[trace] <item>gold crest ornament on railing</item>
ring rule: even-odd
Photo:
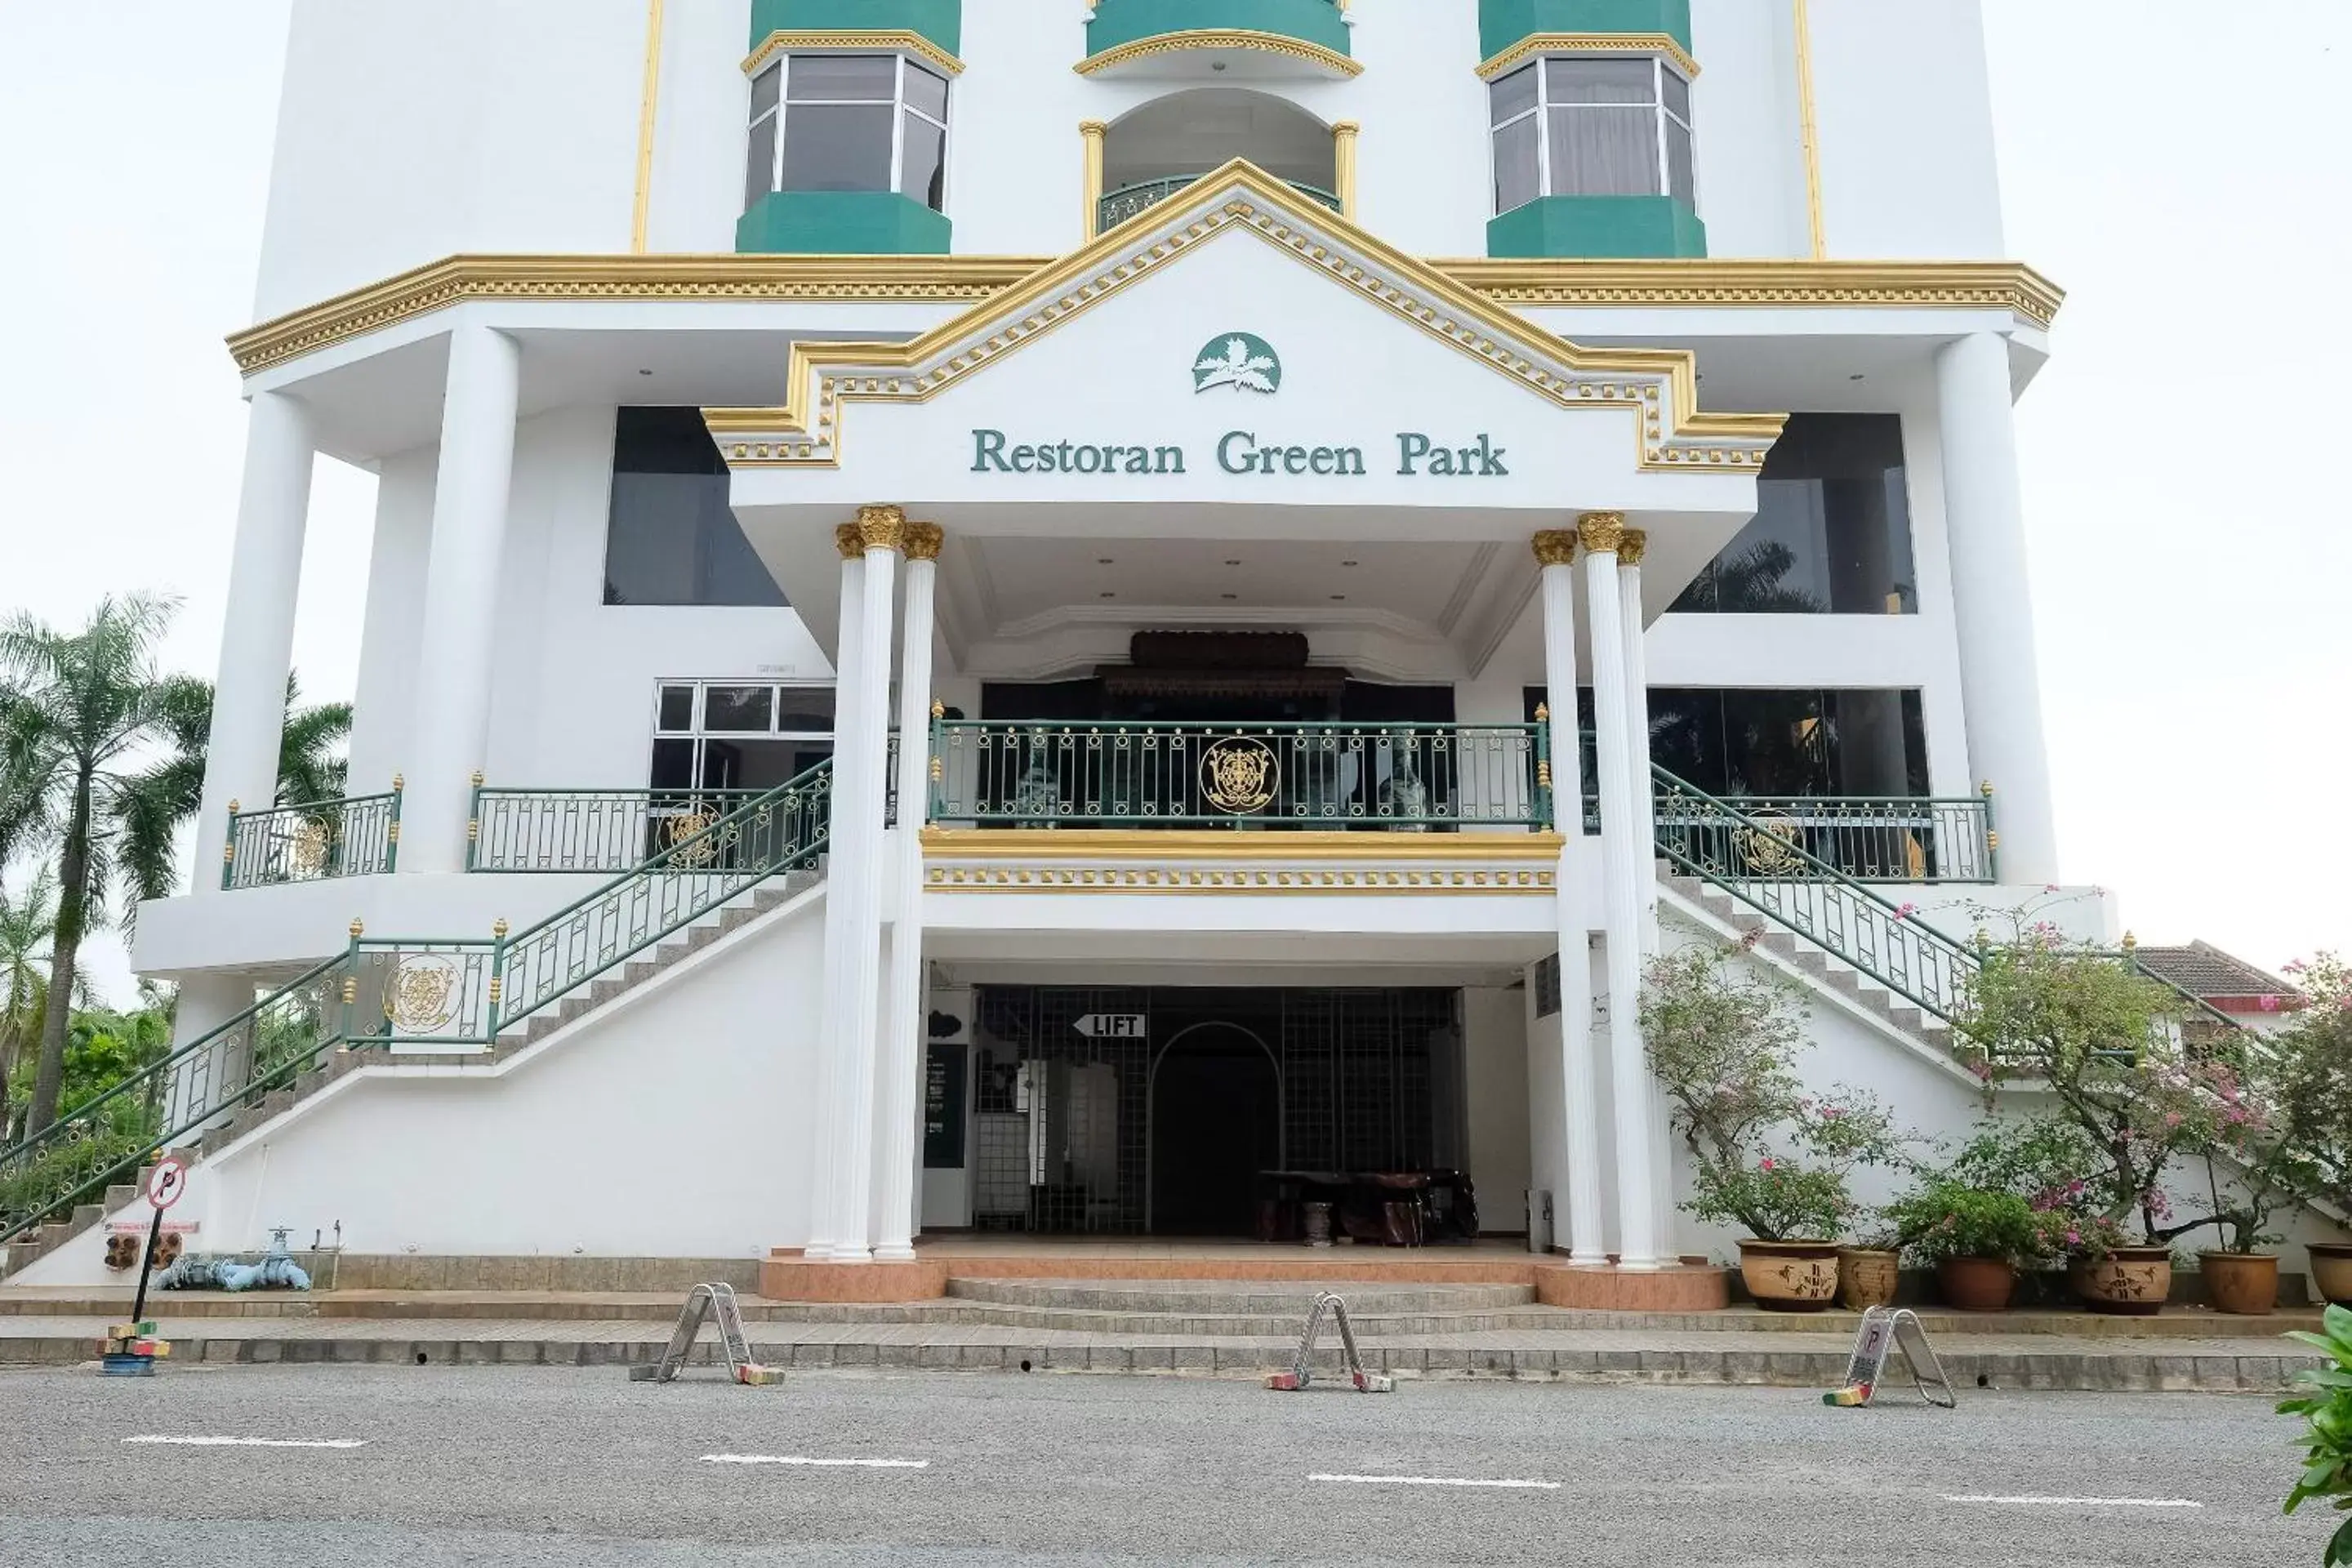
[[[408,956],[401,961],[385,989],[384,1014],[399,1033],[425,1037],[440,1032],[455,1020],[458,1010],[458,965],[449,958],[430,954]]]
[[[288,835],[289,872],[290,879],[307,879],[318,878],[327,866],[331,837],[328,823],[321,817],[311,816],[299,819]]]
[[[1801,850],[1801,826],[1776,813],[1758,813],[1750,818],[1753,825],[1739,834],[1742,858],[1748,872],[1764,876],[1788,876],[1801,871],[1806,861]]]
[[[1218,810],[1235,815],[1257,812],[1274,800],[1279,784],[1279,767],[1274,752],[1262,742],[1238,736],[1218,740],[1204,752],[1199,769],[1205,798]]]
[[[709,838],[698,837],[719,820],[719,814],[714,805],[698,800],[693,805],[667,819],[662,828],[663,847],[671,852],[674,865],[700,866],[709,861],[717,852],[718,846]]]

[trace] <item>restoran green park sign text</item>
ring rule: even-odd
[[[972,473],[1182,475],[1190,472],[1185,447],[1170,444],[1098,444],[1066,440],[1013,444],[1003,430],[974,428]],[[1220,437],[1213,449],[1214,463],[1226,474],[1278,477],[1364,477],[1369,473],[1366,450],[1360,446],[1267,444],[1254,431],[1234,430]],[[1398,432],[1394,437],[1398,477],[1508,478],[1507,451],[1483,431],[1468,445],[1449,445],[1421,432]]]

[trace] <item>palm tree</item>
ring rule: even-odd
[[[103,923],[113,896],[160,897],[171,891],[169,845],[148,842],[160,819],[134,805],[141,777],[128,771],[146,747],[164,737],[166,710],[182,693],[154,669],[153,652],[177,602],[145,594],[101,599],[85,627],[66,635],[21,612],[0,626],[0,865],[30,849],[55,851],[58,898],[36,1074],[26,1125],[36,1131],[53,1121],[60,1091],[79,952],[87,931]]]
[[[47,991],[47,949],[53,936],[56,912],[56,890],[53,874],[45,867],[37,870],[27,886],[13,897],[0,886],[0,1145],[11,1142],[8,1115],[10,1075],[25,1041],[36,1034]]]

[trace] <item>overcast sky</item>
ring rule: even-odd
[[[2019,407],[2034,599],[2064,878],[2118,889],[2126,921],[2147,942],[2208,939],[2267,965],[2320,948],[2352,949],[2352,830],[2333,805],[2352,770],[2352,564],[2340,434],[2310,426],[2337,404],[2323,376],[2352,359],[2352,306],[2346,303],[2347,153],[2352,153],[2352,5],[2343,0],[2237,0],[2231,34],[2269,46],[2218,79],[2211,0],[1985,0],[2011,253],[2054,277],[2071,295],[2054,332],[2055,356]],[[220,340],[249,321],[289,0],[105,0],[105,4],[0,0],[0,605],[72,625],[101,593],[149,587],[185,600],[166,661],[210,677],[220,634],[245,426],[236,376]],[[369,476],[322,460],[313,501],[294,653],[308,694],[345,698],[352,689],[373,492]],[[100,989],[127,1000],[129,971],[112,942],[97,956]]]

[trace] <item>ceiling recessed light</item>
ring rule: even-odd
[[[1230,601],[1237,599],[1238,595],[1233,593],[1223,593],[1220,595],[1221,599]]]
[[[641,376],[649,377],[653,375],[653,371],[648,368],[642,368],[637,372]]]
[[[1851,374],[1848,379],[1852,382],[1860,382],[1865,379],[1864,374],[1860,373]]]
[[[1107,591],[1100,593],[1099,597],[1106,599],[1110,599],[1116,596],[1114,592]]]
[[[1354,560],[1345,560],[1340,563],[1343,568],[1353,568],[1359,566],[1360,563]]]
[[[1227,566],[1232,567],[1243,564],[1242,561],[1238,559],[1227,559],[1223,563]]]
[[[1114,558],[1097,558],[1097,564],[1104,565],[1110,565],[1115,563]]]
[[[1348,595],[1336,594],[1329,596],[1335,602],[1344,601]]]

